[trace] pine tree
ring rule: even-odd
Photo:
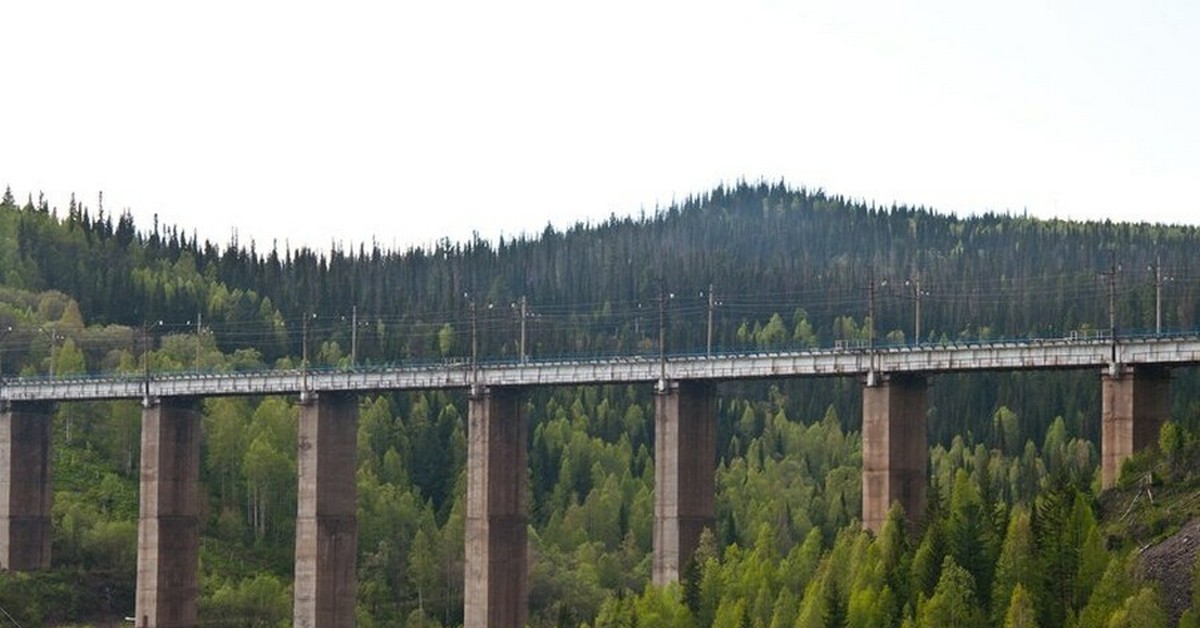
[[[1142,588],[1134,595],[1129,597],[1119,610],[1114,612],[1107,623],[1107,628],[1167,628],[1168,618],[1162,606],[1162,601],[1156,589],[1150,585]]]
[[[984,515],[983,505],[978,488],[964,469],[959,469],[956,475],[951,502],[948,535],[951,552],[957,564],[971,574],[973,582],[979,586],[981,591],[989,591],[991,586],[993,563],[990,548],[991,539]]]
[[[1004,628],[1037,628],[1036,615],[1032,599],[1028,594],[1023,584],[1019,583],[1012,590],[1011,600],[1004,615],[1003,624]]]
[[[1016,588],[1021,587],[1024,595],[1028,596],[1030,590],[1039,585],[1037,560],[1034,554],[1034,546],[1029,513],[1023,507],[1017,506],[1011,513],[1006,535],[995,570],[995,580],[992,590],[992,612],[993,622],[998,625],[1003,621],[1008,610]]]
[[[974,592],[975,584],[969,572],[957,565],[952,556],[947,556],[942,565],[941,576],[933,594],[920,611],[917,624],[924,628],[973,628],[984,624],[984,617]]]
[[[1124,560],[1114,559],[1110,561],[1101,579],[1094,588],[1088,602],[1080,611],[1076,625],[1081,626],[1105,626],[1114,612],[1121,608],[1127,598],[1135,592],[1135,587],[1133,574],[1136,563],[1136,557],[1129,557]]]

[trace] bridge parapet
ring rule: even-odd
[[[485,363],[475,371],[462,362],[414,366],[397,365],[366,369],[260,371],[210,374],[151,374],[150,380],[134,375],[76,377],[69,379],[19,378],[6,380],[0,387],[0,401],[72,401],[158,397],[299,394],[303,391],[363,392],[444,389],[470,389],[473,385],[506,387],[646,383],[659,381],[709,380],[714,381],[792,377],[862,376],[873,370],[883,373],[936,373],[986,371],[1088,369],[1118,364],[1176,366],[1200,364],[1200,334],[1173,338],[1148,338],[1123,340],[1115,344],[1099,339],[1070,339],[891,347],[767,352],[705,356],[686,354],[667,356],[665,365],[656,358],[644,356],[615,356],[591,359]]]

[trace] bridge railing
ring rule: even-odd
[[[171,390],[220,390],[212,383],[251,379],[268,380],[272,390],[299,389],[335,382],[341,387],[402,386],[466,385],[476,381],[476,373],[510,373],[503,378],[513,383],[585,382],[588,372],[604,373],[615,381],[645,380],[663,357],[656,353],[640,352],[629,354],[596,354],[529,358],[523,361],[516,357],[485,358],[474,363],[460,357],[439,360],[281,369],[117,371],[113,372],[9,378],[0,383],[0,399],[12,399],[14,391],[61,390],[71,387],[108,387],[115,395],[126,396],[131,387],[174,382]],[[985,339],[915,344],[885,343],[870,347],[861,344],[826,347],[764,348],[750,351],[676,352],[665,355],[671,373],[689,373],[705,377],[755,377],[771,373],[804,375],[845,374],[880,368],[941,371],[1012,368],[1078,368],[1111,360],[1113,342],[1100,334],[1081,337]],[[1171,332],[1131,334],[1118,338],[1118,344],[1132,361],[1193,362],[1200,358],[1200,334]],[[732,363],[742,361],[755,366],[747,370],[735,368]]]

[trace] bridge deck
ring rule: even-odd
[[[938,374],[948,372],[1081,369],[1144,365],[1185,366],[1200,364],[1200,333],[1183,336],[1121,339],[1116,345],[1106,340],[1059,339],[895,347],[832,349],[713,355],[669,355],[665,363],[656,357],[644,356],[483,363],[476,369],[461,361],[419,366],[394,366],[331,370],[276,370],[222,373],[152,373],[148,380],[139,374],[116,374],[61,378],[11,378],[0,385],[0,401],[73,401],[162,397],[298,394],[304,391],[341,391],[364,392],[467,388],[475,384],[485,386],[595,385],[656,382],[665,375],[667,380],[727,380],[827,376],[863,376],[869,372]]]

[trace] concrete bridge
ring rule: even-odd
[[[1105,488],[1114,484],[1123,459],[1154,442],[1169,407],[1170,368],[1200,364],[1200,334],[1117,339],[1058,339],[893,347],[862,347],[746,354],[638,356],[500,363],[461,362],[360,369],[87,376],[74,378],[9,380],[0,384],[0,569],[40,570],[50,566],[50,415],[56,402],[123,399],[143,400],[136,626],[189,627],[197,625],[200,433],[199,401],[205,397],[243,395],[298,395],[300,401],[294,619],[298,628],[353,626],[356,582],[356,440],[359,393],[458,388],[469,392],[465,602],[466,626],[522,626],[527,618],[528,582],[525,391],[536,386],[623,384],[652,384],[656,390],[655,497],[653,582],[677,581],[703,530],[714,524],[716,385],[720,381],[801,377],[858,377],[863,383],[863,516],[866,527],[878,530],[890,505],[899,500],[912,520],[924,510],[927,475],[926,380],[943,372],[1092,369],[1100,376],[1102,388],[1102,477]]]

